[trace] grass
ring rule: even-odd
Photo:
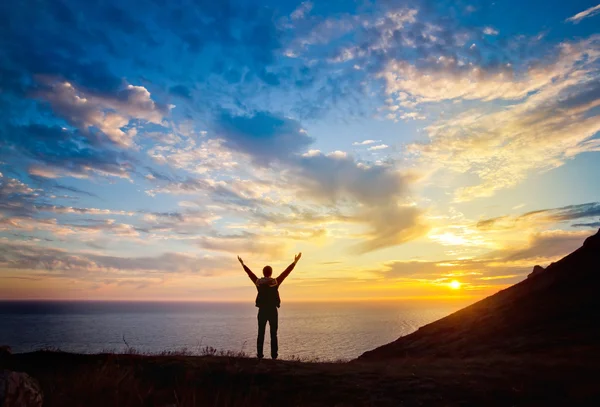
[[[202,355],[191,355],[189,350],[168,351],[157,354],[141,354],[131,348],[125,352],[82,355],[48,350],[16,355],[0,362],[0,367],[27,372],[39,380],[45,395],[44,407],[65,406],[141,406],[173,407],[204,406],[400,406],[430,406],[587,405],[600,405],[600,387],[597,383],[600,371],[598,358],[516,357],[499,355],[465,359],[441,358],[410,358],[371,363],[355,361],[342,363],[292,360],[283,361],[259,360],[237,352],[221,351],[204,346]]]
[[[143,352],[131,347],[127,347],[121,351],[117,351],[113,350],[102,352],[105,353],[127,355],[161,356],[200,356],[205,357],[209,356],[216,357],[241,358],[247,358],[250,356],[243,351],[222,350],[209,346],[204,346],[195,350],[184,347],[179,349],[171,350],[166,350],[158,352]]]

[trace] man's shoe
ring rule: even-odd
[[[272,355],[272,359],[275,360],[278,358],[278,355]]]
[[[258,360],[259,359],[263,359],[264,356],[262,355],[257,355]]]

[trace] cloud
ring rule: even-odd
[[[40,194],[40,192],[30,187],[17,179],[6,177],[0,172],[0,214],[5,217],[20,216],[29,216],[34,210],[34,203]]]
[[[141,86],[128,85],[114,93],[101,94],[76,88],[72,83],[42,76],[40,79],[44,87],[36,93],[37,97],[50,103],[55,113],[66,120],[70,124],[78,128],[81,133],[93,143],[99,142],[97,133],[91,132],[92,127],[98,130],[117,146],[128,148],[132,146],[135,132],[122,130],[134,119],[146,121],[150,123],[159,124],[168,111],[167,107],[156,104],[151,98],[148,90]]]
[[[120,216],[134,216],[135,212],[130,211],[118,210],[103,209],[95,208],[82,208],[65,206],[57,205],[47,205],[43,204],[41,205],[36,205],[35,208],[40,211],[64,214],[92,215],[109,216],[117,215]]]
[[[295,24],[289,24],[289,41],[284,43],[286,56],[304,64],[303,68],[295,78],[302,96],[300,103],[293,105],[293,110],[303,117],[312,118],[330,109],[342,110],[353,116],[370,116],[374,108],[365,96],[378,93],[378,85],[373,86],[373,74],[379,71],[386,61],[401,55],[406,58],[413,58],[432,46],[443,48],[448,46],[445,30],[433,23],[424,23],[417,20],[418,9],[376,2],[366,5],[361,14],[342,13],[332,16],[314,16]]]
[[[297,121],[292,119],[266,112],[257,112],[248,116],[233,115],[227,111],[223,111],[217,119],[216,125],[219,137],[223,139],[226,147],[250,155],[258,165],[267,165],[274,160],[284,160],[294,154],[300,153],[314,141],[308,136]]]
[[[381,142],[381,140],[372,140],[368,139],[360,142],[353,142],[352,145],[357,146],[361,146],[373,144],[379,142]]]
[[[600,13],[600,4],[597,5],[589,8],[570,17],[565,20],[567,22],[571,22],[575,24],[577,24],[582,20],[586,18],[592,17]]]
[[[241,234],[249,240],[269,242],[275,241],[320,239],[329,233],[326,229],[327,225],[350,222],[353,218],[337,209],[316,204],[309,199],[298,199],[299,190],[295,182],[291,184],[285,180],[233,179],[226,182],[201,179],[185,179],[180,181],[168,182],[148,192],[154,194],[164,193],[189,195],[192,200],[182,205],[186,210],[170,214],[166,220],[156,222],[165,226],[165,233],[170,230],[167,226],[172,223],[173,231],[179,231],[183,234],[188,234],[190,239],[197,237],[199,228],[194,222],[186,219],[188,213],[204,214],[212,222],[221,219],[229,220],[228,229],[261,230],[259,237],[246,233]],[[231,242],[241,248],[241,240],[222,240],[226,237],[242,239],[239,235],[225,235],[212,231],[207,237],[212,242],[218,241],[224,244]],[[159,232],[158,226],[148,231]],[[155,214],[146,215],[151,219]],[[184,233],[185,227],[191,231]],[[232,217],[237,221],[231,222]]]
[[[221,217],[210,210],[187,209],[183,211],[169,212],[152,212],[143,214],[143,222],[140,226],[140,229],[152,235],[153,238],[161,238],[162,235],[164,239],[174,238],[173,234],[180,235],[186,235],[193,239],[208,229]]]
[[[587,217],[600,216],[600,203],[596,202],[575,205],[571,205],[557,208],[534,211],[527,212],[519,217],[521,219],[535,217],[541,217],[551,221],[562,221],[578,219]]]
[[[390,146],[384,144],[380,144],[380,145],[373,146],[368,148],[369,151],[374,151],[379,150],[386,149]]]
[[[96,194],[71,186],[64,185],[60,183],[51,181],[33,176],[32,177],[30,173],[31,178],[35,180],[39,183],[42,183],[44,188],[48,191],[57,191],[64,192],[64,191],[96,198],[100,198]]]
[[[270,191],[269,182],[256,182],[248,180],[230,180],[229,182],[222,180],[216,181],[209,178],[183,178],[185,179],[170,180],[166,182],[158,181],[158,186],[146,192],[152,196],[158,194],[191,195],[203,197],[221,205],[233,205],[243,207],[255,207],[257,206],[266,207],[270,206],[270,201],[265,197]]]
[[[230,150],[223,146],[224,141],[219,139],[208,139],[200,142],[194,137],[176,138],[172,141],[170,140],[166,143],[165,137],[160,137],[161,143],[149,149],[147,153],[156,162],[160,164],[166,164],[174,168],[185,170],[191,173],[198,174],[209,174],[215,171],[222,173],[236,169],[240,165]]]
[[[577,42],[566,42],[556,45],[554,49],[542,47],[538,38],[521,38],[518,45],[505,40],[503,55],[497,55],[499,50],[486,41],[471,44],[467,52],[459,43],[449,44],[446,52],[434,47],[428,48],[421,53],[417,59],[406,58],[403,54],[397,57],[389,57],[382,60],[377,75],[385,81],[385,88],[388,95],[387,104],[388,109],[401,112],[432,104],[452,100],[480,100],[484,101],[505,100],[517,102],[555,85],[554,81],[558,79],[561,84],[575,78],[585,81],[586,77],[580,75],[592,68],[597,58],[597,35]],[[534,54],[533,49],[537,50],[535,59],[529,55]],[[491,59],[483,54],[497,56]],[[467,32],[469,38],[475,35]]]
[[[573,227],[577,227],[594,228],[599,228],[600,226],[600,221],[596,222],[586,223],[577,223],[572,225]]]
[[[68,206],[51,203],[52,196],[42,190],[36,190],[17,180],[0,176],[0,231],[25,231],[49,234],[62,240],[75,236],[78,244],[84,239],[92,238],[97,239],[105,235],[139,241],[140,236],[144,236],[144,243],[161,241],[168,239],[194,239],[211,230],[214,222],[221,218],[214,210],[191,208],[185,208],[181,211],[163,212],[131,211]],[[131,225],[113,217],[130,217]],[[60,220],[47,217],[47,214],[56,214]]]
[[[499,31],[489,26],[484,28],[483,33],[486,35],[490,35],[494,36],[499,34]]]
[[[207,275],[212,275],[214,272],[213,268],[217,265],[214,257],[201,257],[180,253],[165,253],[157,256],[139,257],[126,257],[104,256],[93,255],[88,257],[101,268],[105,268],[121,270],[144,271],[152,271],[166,273],[187,273]]]
[[[248,154],[254,163],[263,166],[268,162],[290,173],[285,178],[294,180],[293,186],[288,183],[284,188],[302,191],[302,195],[321,204],[332,205],[343,203],[354,208],[354,213],[350,217],[353,221],[365,224],[370,231],[365,235],[367,241],[361,248],[364,252],[400,244],[424,234],[427,229],[421,216],[421,210],[405,207],[403,202],[406,198],[408,179],[391,166],[383,165],[369,165],[357,162],[352,156],[340,151],[324,154],[316,150],[300,155],[313,140],[295,120],[260,112],[250,116],[233,116],[227,112],[220,115],[218,137],[224,140],[224,145],[230,149]],[[239,197],[235,189],[226,191],[224,187],[220,192]],[[385,216],[395,221],[386,223]],[[211,184],[203,188],[214,188]],[[201,181],[205,184],[209,181]]]
[[[397,51],[404,47],[413,47],[416,41],[427,40],[425,32],[429,34],[431,30],[436,30],[432,25],[426,27],[417,23],[418,10],[413,8],[384,8],[376,11],[373,16],[351,25],[347,28],[354,29],[355,43],[361,44],[337,47],[333,57],[328,60],[334,63],[362,60],[366,58],[380,58],[384,53]]]
[[[335,18],[321,18],[316,23],[299,26],[291,24],[287,27],[295,29],[293,33],[294,37],[286,45],[285,55],[289,57],[295,58],[303,54],[312,46],[326,44],[331,41],[338,39],[349,33],[354,29],[359,26],[359,19],[355,16],[345,13]]]
[[[130,225],[120,225],[111,220],[95,223],[89,220],[76,224],[59,224],[56,219],[40,218],[40,214],[45,213],[99,216],[134,216],[136,212],[93,208],[84,208],[52,204],[48,203],[54,198],[51,192],[38,188],[34,188],[16,179],[4,176],[0,172],[0,230],[13,230],[47,231],[54,234],[63,235],[85,230],[90,231],[103,229],[117,234],[132,233],[137,235]]]
[[[563,207],[537,210],[528,212],[517,216],[505,216],[481,220],[477,223],[477,227],[484,230],[503,229],[511,229],[516,228],[525,224],[542,224],[576,220],[586,218],[600,216],[600,203],[595,202],[565,206]]]
[[[224,272],[224,259],[212,256],[193,256],[181,253],[164,253],[156,256],[140,257],[124,257],[71,252],[65,250],[23,243],[0,241],[0,268],[9,270],[46,271],[50,273],[44,277],[54,277],[73,278],[91,281],[112,276],[120,279],[135,276],[146,276],[154,274],[174,274],[179,273],[205,275],[214,275]]]
[[[529,246],[524,248],[517,248],[507,249],[494,254],[502,256],[502,261],[507,263],[516,262],[522,262],[526,261],[532,263],[547,262],[557,260],[571,252],[582,246],[584,240],[591,234],[587,231],[577,231],[567,232],[559,230],[552,230],[534,234],[530,237]]]
[[[225,252],[233,254],[240,253],[249,253],[255,255],[266,255],[272,257],[280,257],[284,255],[288,247],[282,240],[274,241],[263,236],[259,236],[252,233],[244,233],[239,235],[216,236],[204,237],[200,238],[197,242],[199,246],[205,249],[213,251]]]
[[[273,219],[273,215],[265,214],[264,208],[276,209],[282,205],[289,205],[295,196],[302,196],[304,201],[329,206],[341,205],[348,209],[337,219],[364,225],[369,230],[363,236],[368,242],[361,250],[374,250],[403,243],[422,235],[427,230],[419,209],[405,207],[408,188],[408,178],[398,172],[390,165],[370,165],[359,162],[349,154],[339,151],[326,154],[313,150],[305,154],[300,154],[312,141],[297,121],[260,112],[252,116],[233,116],[227,113],[221,116],[219,128],[215,133],[225,148],[248,155],[261,172],[266,162],[278,173],[265,172],[266,178],[243,180],[234,178],[216,181],[209,178],[189,178],[166,182],[156,181],[158,186],[147,192],[151,194],[164,193],[199,195],[210,202],[219,204],[223,209],[251,219],[262,220]],[[380,213],[397,220],[386,225]],[[280,214],[280,222],[285,222],[286,215]],[[188,148],[186,154],[191,154],[194,150]]]
[[[382,270],[377,270],[376,273],[383,275],[386,279],[407,278],[419,278],[424,279],[434,277],[438,277],[449,270],[446,270],[436,262],[420,261],[393,261],[385,263]],[[439,262],[440,263],[444,264],[444,262]]]
[[[91,141],[89,137],[78,131],[73,131],[57,126],[49,126],[38,124],[19,126],[9,126],[4,131],[0,130],[0,139],[2,143],[0,150],[7,154],[8,160],[18,160],[19,164],[28,166],[28,172],[32,175],[45,178],[56,178],[66,176],[70,176],[78,178],[86,178],[93,174],[106,175],[127,178],[133,169],[133,160],[128,154],[114,149],[112,146]]]
[[[407,151],[416,155],[429,167],[476,175],[479,179],[477,184],[457,189],[455,196],[456,201],[465,201],[480,197],[492,196],[496,190],[512,187],[526,178],[530,172],[546,171],[560,166],[568,160],[585,151],[600,151],[600,141],[592,138],[600,129],[600,116],[591,113],[600,103],[600,70],[598,64],[600,57],[600,37],[596,36],[574,43],[561,43],[554,62],[530,70],[528,81],[506,82],[508,88],[498,85],[494,88],[491,83],[473,81],[465,90],[448,83],[446,89],[442,84],[413,88],[423,97],[432,100],[445,99],[449,97],[486,99],[507,97],[511,94],[524,100],[502,107],[483,107],[469,110],[452,118],[440,120],[426,128],[431,142],[408,145]],[[438,93],[435,86],[440,86],[443,91]],[[468,87],[477,86],[471,90]]]
[[[313,7],[313,3],[309,1],[304,1],[290,14],[290,18],[293,20],[297,20],[305,18],[307,14],[311,11]]]
[[[394,198],[406,194],[407,180],[392,167],[384,165],[376,165],[370,166],[356,162],[352,156],[347,155],[318,153],[314,155],[298,157],[293,161],[292,170],[297,177],[300,185],[309,195],[320,200],[332,202],[346,198],[351,198],[366,204],[387,204]]]
[[[470,64],[464,64],[459,60],[452,57],[441,56],[435,62],[418,66],[403,60],[392,60],[379,75],[386,82],[386,89],[389,94],[397,94],[401,97],[397,101],[398,108],[411,108],[416,105],[453,99],[482,100],[506,99],[510,100],[519,99],[547,84],[550,77],[541,77],[538,73],[533,71],[522,79],[514,78],[512,73],[505,67],[500,67],[495,70],[490,70]]]
[[[29,216],[15,216],[0,218],[0,230],[7,231],[15,231],[19,230],[23,231],[40,233],[45,232],[64,240],[69,236],[75,236],[80,237],[84,236],[89,237],[97,236],[101,233],[108,233],[113,237],[118,237],[140,241],[138,239],[142,231],[132,225],[124,223],[119,223],[112,219],[96,220],[98,219],[87,219],[77,222],[70,223],[66,222],[62,223],[53,218],[45,218]]]
[[[126,85],[101,91],[83,88],[58,76],[32,75],[33,87],[17,105],[23,104],[24,116],[20,119],[13,115],[7,115],[0,123],[0,150],[10,163],[26,169],[31,176],[47,179],[65,177],[86,178],[95,175],[129,178],[137,161],[134,157],[134,138],[141,123],[160,125],[169,108],[153,101],[147,89],[141,86]],[[37,113],[29,117],[29,111]],[[54,116],[47,111],[49,106]]]
[[[465,65],[483,63],[492,66],[491,62],[483,61],[482,55],[470,55],[464,51],[465,44],[470,40],[478,39],[484,49],[489,51],[490,55],[497,52],[496,45],[487,43],[486,39],[481,39],[481,29],[461,27],[458,21],[452,18],[436,18],[429,7],[421,8],[391,5],[387,3],[375,3],[364,13],[360,17],[342,14],[336,18],[327,18],[302,37],[302,34],[289,45],[289,55],[307,61],[312,61],[338,83],[349,85],[344,90],[343,96],[348,100],[356,99],[364,104],[364,96],[379,91],[378,86],[373,86],[373,77],[385,78],[394,64],[405,64],[413,66],[417,72],[437,63],[446,63],[454,61]],[[406,72],[398,72],[396,79],[406,76]],[[323,33],[318,29],[324,26],[330,28]],[[340,94],[341,85],[335,88],[336,95]],[[406,112],[398,111],[397,120]],[[394,119],[395,114],[389,113],[390,118]],[[325,48],[322,44],[330,45]],[[317,79],[314,83],[320,83]]]
[[[413,207],[406,207],[402,202],[407,196],[408,179],[391,167],[383,165],[368,166],[357,162],[349,155],[317,153],[313,155],[298,157],[292,170],[301,187],[308,196],[321,202],[332,204],[350,201],[359,203],[359,207],[350,220],[366,224],[370,232],[365,235],[366,241],[359,245],[359,251],[366,252],[401,244],[425,234],[428,228],[422,218],[422,211]]]
[[[356,219],[370,226],[369,232],[365,235],[366,241],[359,243],[356,247],[360,253],[365,253],[385,248],[399,245],[416,239],[425,235],[430,227],[423,217],[423,211],[415,207],[407,206],[403,206],[393,202],[386,205],[382,205],[371,207],[359,213]]]

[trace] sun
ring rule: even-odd
[[[449,287],[452,289],[456,290],[461,288],[461,284],[460,282],[456,280],[452,280],[449,284]]]

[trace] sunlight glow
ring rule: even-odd
[[[456,290],[461,288],[461,283],[459,281],[455,280],[454,280],[450,282],[449,285],[450,288]]]

